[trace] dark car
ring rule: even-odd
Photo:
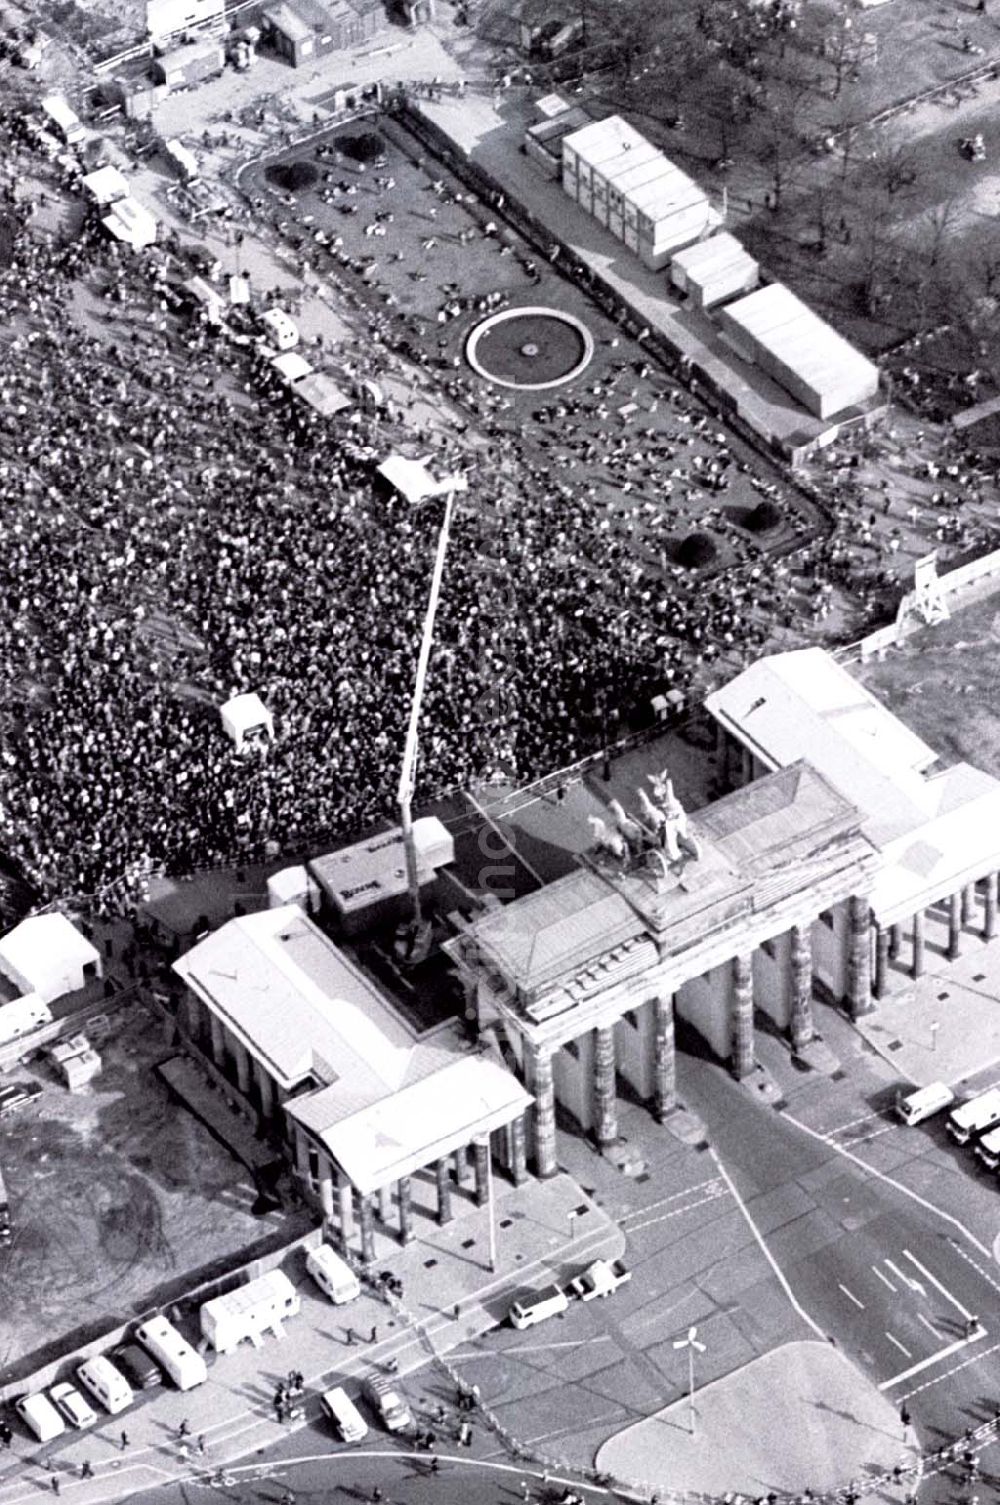
[[[41,1095],[42,1089],[38,1083],[15,1083],[0,1088],[0,1118],[35,1100]]]
[[[112,1349],[108,1355],[109,1359],[120,1369],[134,1389],[141,1390],[154,1388],[163,1384],[163,1375],[161,1369],[147,1352],[136,1343],[125,1342]]]

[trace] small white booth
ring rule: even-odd
[[[378,474],[389,486],[411,504],[416,504],[428,498],[468,489],[468,478],[460,475],[445,476],[439,479],[434,477],[428,467],[429,455],[415,460],[398,454],[391,454],[378,467]]]
[[[58,911],[28,917],[0,940],[0,971],[23,994],[34,993],[47,1005],[61,997],[84,987],[90,979],[102,977],[101,954],[76,928],[66,916]]]
[[[255,691],[234,696],[220,708],[220,712],[223,728],[233,742],[237,752],[242,753],[252,747],[260,745],[263,740],[274,740],[274,718]]]
[[[314,914],[319,907],[319,887],[304,865],[295,865],[278,871],[267,878],[268,907],[272,909],[295,903],[307,914]]]
[[[218,1353],[228,1353],[246,1339],[256,1347],[260,1347],[265,1333],[270,1332],[279,1338],[284,1336],[281,1324],[284,1319],[299,1312],[301,1303],[297,1292],[288,1277],[279,1269],[274,1269],[232,1291],[204,1303],[200,1312],[200,1322],[203,1335]]]

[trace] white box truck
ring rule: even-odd
[[[963,1145],[1000,1125],[1000,1088],[992,1088],[954,1109],[947,1119],[947,1131],[956,1142]]]
[[[361,1286],[359,1278],[342,1257],[327,1244],[323,1243],[306,1253],[306,1268],[314,1281],[334,1304],[348,1303],[361,1295]]]
[[[269,1331],[278,1336],[282,1336],[280,1324],[284,1318],[296,1315],[300,1309],[300,1297],[288,1277],[280,1270],[275,1269],[224,1295],[206,1302],[201,1308],[200,1316],[202,1333],[218,1353],[229,1353],[247,1338],[257,1347],[261,1346],[264,1333]]]
[[[83,125],[64,97],[58,94],[53,94],[42,99],[40,108],[48,124],[65,144],[71,146],[81,143],[86,135]]]

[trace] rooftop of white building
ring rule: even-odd
[[[471,1046],[459,1025],[451,1020],[419,1036],[396,1011],[387,995],[294,904],[235,918],[197,944],[174,964],[174,970],[281,1087],[298,1094],[285,1110],[323,1144],[361,1190],[371,1190],[448,1152],[436,1148],[447,1139],[453,1149],[515,1116],[531,1100],[498,1059]]]

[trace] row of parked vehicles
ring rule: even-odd
[[[70,1427],[85,1428],[96,1424],[99,1415],[92,1402],[109,1415],[117,1415],[131,1407],[137,1392],[161,1385],[166,1377],[180,1390],[190,1390],[209,1378],[205,1360],[166,1317],[155,1316],[140,1324],[131,1339],[78,1365],[72,1377],[43,1392],[22,1396],[13,1404],[18,1416],[40,1441],[49,1442]],[[246,1339],[257,1342],[264,1331],[277,1331],[283,1319],[297,1314],[302,1303],[294,1285],[281,1270],[273,1270],[201,1305],[200,1318],[201,1334],[216,1352],[229,1353]],[[350,1302],[361,1294],[361,1283],[356,1273],[329,1245],[321,1244],[306,1253],[305,1268],[321,1292],[336,1305]],[[388,1385],[371,1397],[374,1408],[389,1430],[398,1430],[413,1421],[403,1402],[394,1402]],[[337,1401],[330,1408],[324,1397],[324,1405],[346,1440],[356,1440],[357,1422]]]
[[[132,1405],[136,1391],[158,1387],[167,1376],[180,1390],[188,1390],[208,1379],[205,1361],[166,1318],[158,1315],[139,1325],[132,1340],[119,1344],[106,1355],[98,1355],[79,1365],[75,1371],[76,1385],[66,1380],[48,1390],[20,1397],[13,1405],[21,1420],[41,1442],[49,1442],[66,1430],[66,1424],[78,1429],[94,1425],[99,1417],[90,1401],[94,1399],[105,1413],[116,1416]]]
[[[935,1083],[898,1098],[896,1106],[898,1115],[908,1124],[916,1124],[950,1107],[945,1129],[950,1137],[960,1145],[973,1145],[975,1153],[987,1168],[994,1171],[1000,1169],[1000,1087],[993,1087],[956,1106],[954,1092],[943,1083]]]

